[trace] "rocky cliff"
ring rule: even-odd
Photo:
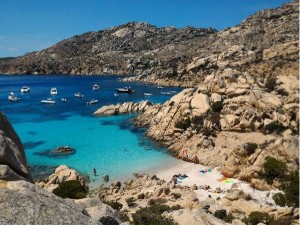
[[[139,126],[148,126],[147,135],[163,144],[177,153],[179,157],[215,167],[221,167],[223,174],[227,176],[234,177],[253,183],[257,182],[258,175],[267,156],[271,156],[282,159],[293,170],[298,168],[298,160],[299,114],[298,105],[299,81],[297,77],[289,76],[277,76],[270,91],[270,85],[262,86],[253,76],[246,73],[241,73],[236,70],[227,69],[218,76],[207,76],[203,83],[197,87],[186,89],[173,97],[165,103],[151,106],[143,113],[138,116],[135,123]],[[246,143],[254,143],[256,147],[253,152],[248,152]]]
[[[133,22],[110,29],[87,33],[64,40],[49,48],[38,52],[33,52],[19,58],[0,60],[0,73],[43,74],[128,74],[139,75],[129,79],[147,82],[169,85],[193,86],[200,83],[209,75],[218,75],[228,68],[253,74],[263,82],[266,78],[283,73],[287,75],[298,75],[298,33],[299,29],[298,22],[299,2],[295,0],[275,9],[270,9],[259,12],[245,20],[239,25],[218,32],[213,29],[201,29],[189,27],[178,29],[171,27],[158,28],[146,23],[137,23]]]
[[[29,173],[25,154],[23,146],[18,136],[9,122],[5,116],[0,112],[0,180],[14,181],[17,180],[24,180],[32,182],[32,179]]]

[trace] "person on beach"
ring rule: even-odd
[[[173,187],[175,187],[177,182],[177,176],[174,175],[172,179],[173,183]]]
[[[93,171],[95,177],[96,175],[96,169],[94,167]]]

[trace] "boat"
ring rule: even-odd
[[[115,93],[114,94],[115,97],[119,96],[119,94]]]
[[[61,100],[62,102],[66,102],[68,100],[66,98],[62,98]]]
[[[51,98],[49,98],[45,100],[41,100],[41,103],[50,104],[56,104],[56,101]]]
[[[51,88],[50,94],[53,95],[57,95],[57,89],[55,88]]]
[[[144,93],[145,96],[152,96],[154,94],[150,93]]]
[[[30,92],[30,87],[26,86],[23,86],[21,89],[21,90],[22,93],[26,93]]]
[[[10,92],[9,97],[8,95],[8,100],[11,101],[17,101],[21,99],[19,98],[16,96],[15,96],[13,92]]]
[[[161,92],[162,95],[171,95],[173,93],[169,92]]]
[[[133,93],[136,91],[134,90],[130,87],[125,87],[123,88],[117,88],[117,92],[124,93]]]
[[[170,93],[175,94],[178,92],[176,91],[170,91]]]
[[[163,89],[163,87],[161,86],[157,86],[157,89]]]
[[[99,103],[98,102],[98,100],[94,99],[90,99],[87,103],[88,105],[93,104]]]
[[[94,84],[93,86],[93,90],[96,91],[100,89],[100,86],[98,84]]]
[[[82,98],[85,96],[83,95],[79,92],[78,92],[74,94],[75,97]]]

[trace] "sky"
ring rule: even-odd
[[[142,22],[146,22],[159,27],[170,26],[174,26],[178,28],[187,26],[202,27],[204,28],[211,27],[221,30],[238,24],[249,16],[262,9],[272,8],[280,6],[289,0],[0,0],[0,57],[10,57],[19,56],[32,51],[38,51],[47,48],[64,39],[90,31],[97,31],[127,23],[131,21]]]

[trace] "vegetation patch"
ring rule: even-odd
[[[128,198],[127,197],[126,202],[129,207],[134,207],[136,203],[135,204],[135,199],[132,197]]]
[[[273,184],[273,180],[276,179],[280,181],[282,181],[285,177],[285,176],[287,169],[286,163],[285,163],[282,161],[272,157],[267,157],[265,162],[263,166],[263,173],[261,173],[261,177],[265,179],[266,180],[268,184]]]
[[[185,130],[190,127],[191,127],[191,123],[192,123],[190,118],[188,116],[188,118],[180,120],[175,123],[175,127],[181,129]]]
[[[265,86],[266,90],[270,91],[274,91],[276,87],[277,83],[277,79],[275,78],[270,78],[266,81]]]
[[[276,132],[278,134],[279,134],[285,130],[289,128],[285,126],[281,123],[277,121],[274,121],[270,123],[265,126],[265,130],[267,133],[271,133]]]
[[[222,101],[218,101],[214,102],[211,106],[211,108],[213,112],[217,112],[220,113],[221,112],[223,108],[223,104]]]
[[[245,144],[245,149],[247,153],[247,155],[250,155],[254,153],[258,146],[256,143],[253,143],[249,142]]]
[[[69,181],[61,182],[57,188],[53,190],[53,193],[58,196],[64,198],[78,199],[85,198],[87,193],[86,189],[82,186],[80,182],[76,180],[73,180]]]
[[[230,213],[228,213],[228,215],[225,209],[220,209],[222,210],[216,210],[214,214],[215,217],[220,219],[226,222],[226,223],[230,223],[236,218]]]
[[[112,207],[113,209],[118,210],[122,209],[123,205],[124,204],[122,204],[117,201],[103,201],[103,203],[108,205]]]
[[[248,225],[256,225],[260,223],[265,223],[263,224],[269,225],[274,221],[274,217],[269,215],[268,213],[264,213],[257,211],[253,211],[255,212],[251,212],[248,217],[247,217],[242,221],[244,222]]]
[[[168,212],[179,209],[180,207],[181,206],[170,207],[166,205],[161,204],[152,202],[152,204],[146,207],[139,209],[136,213],[132,215],[132,224],[137,225],[146,225],[144,224],[153,225],[178,225],[172,219],[162,216],[163,212]]]

